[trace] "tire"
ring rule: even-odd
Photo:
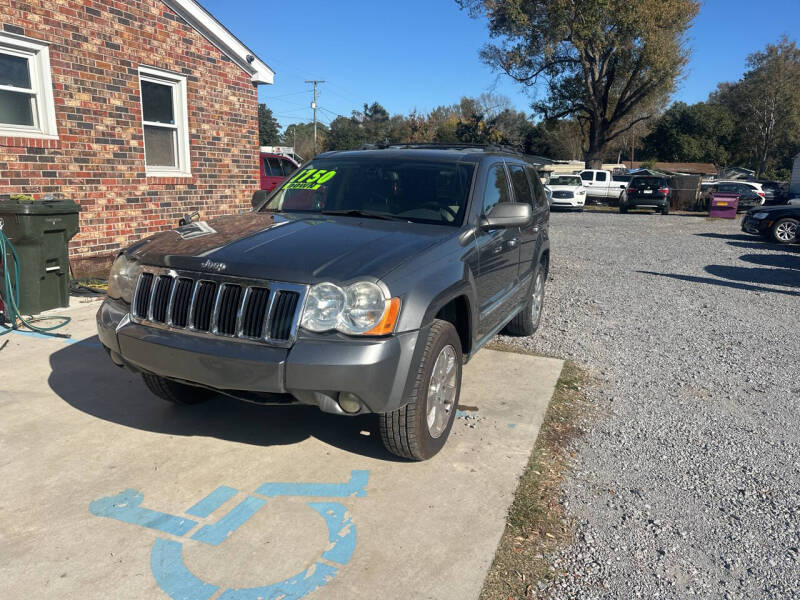
[[[669,205],[667,204],[663,206],[660,211],[661,215],[668,215],[669,213]]]
[[[179,383],[148,373],[143,373],[142,376],[145,383],[151,392],[162,399],[175,404],[184,405],[191,405],[201,403],[211,398],[214,394],[211,390]]]
[[[620,204],[619,209],[619,213],[622,214],[627,214],[628,210],[628,207],[622,204]]]
[[[781,218],[772,227],[770,231],[771,238],[777,243],[782,244],[790,244],[798,241],[798,224],[800,223],[797,219],[789,218]]]
[[[379,415],[379,423],[382,441],[388,451],[400,457],[420,461],[429,459],[439,452],[447,440],[455,418],[460,393],[463,359],[460,339],[453,325],[446,321],[436,319],[429,330],[421,359],[416,366],[416,377],[406,404],[401,409]],[[437,384],[442,393],[429,394]]]
[[[529,336],[534,334],[538,330],[541,320],[545,291],[547,272],[542,262],[537,265],[533,275],[531,292],[523,310],[516,315],[505,327],[502,333],[514,336]]]

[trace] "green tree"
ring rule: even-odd
[[[275,145],[279,144],[280,139],[279,134],[279,125],[272,112],[265,104],[261,103],[258,106],[259,145]]]
[[[742,158],[749,157],[749,163],[760,178],[770,168],[786,168],[790,152],[800,139],[800,50],[795,43],[784,36],[775,44],[768,44],[764,50],[751,54],[747,60],[748,70],[741,81],[731,85],[721,86],[717,98],[737,114],[743,135],[739,140],[742,150],[739,154]]]
[[[691,105],[676,101],[654,124],[651,133],[644,138],[643,156],[656,158],[661,161],[707,162],[719,165],[728,165],[730,158],[730,148],[733,142],[737,125],[734,115],[725,107],[717,103],[701,102]]]
[[[468,9],[473,16],[487,15],[490,34],[497,42],[486,46],[480,53],[484,61],[523,85],[531,87],[544,82],[547,90],[546,98],[533,104],[533,109],[547,119],[576,118],[585,125],[587,133],[586,162],[588,167],[599,167],[609,144],[638,123],[647,119],[666,102],[687,62],[688,56],[685,34],[699,8],[699,0],[505,0],[456,0],[461,7]]]
[[[357,148],[366,143],[366,137],[359,121],[354,117],[339,116],[332,121],[330,125],[330,132],[327,149],[332,150],[348,150]]]
[[[305,160],[313,158],[314,154],[314,130],[313,123],[309,122],[307,123],[301,123],[291,124],[286,127],[281,137],[281,144],[295,147],[295,152]],[[317,151],[321,152],[327,149],[330,149],[328,144],[329,132],[328,128],[323,124],[318,122],[317,127]]]

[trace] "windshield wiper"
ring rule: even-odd
[[[355,209],[350,209],[346,210],[324,210],[320,211],[321,214],[332,215],[337,215],[361,217],[395,221],[408,221],[408,219],[392,215],[381,213],[377,213]]]

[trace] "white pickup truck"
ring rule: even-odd
[[[618,201],[621,195],[627,189],[627,182],[614,180],[610,171],[606,170],[600,170],[589,169],[579,172],[583,185],[586,190],[587,196],[600,199],[610,199]]]

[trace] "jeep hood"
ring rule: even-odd
[[[381,277],[426,249],[458,234],[458,228],[454,227],[350,217],[307,214],[244,213],[189,225],[154,235],[130,247],[127,253],[145,264],[192,271],[222,273],[234,276],[311,284],[321,281],[344,282],[359,277]]]

